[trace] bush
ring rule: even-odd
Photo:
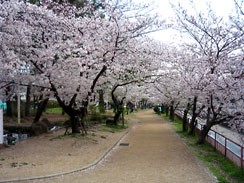
[[[31,135],[36,136],[40,135],[41,134],[46,133],[48,132],[51,125],[51,123],[45,118],[39,122],[35,123],[32,124],[31,129]]]

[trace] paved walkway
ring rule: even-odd
[[[173,130],[169,122],[164,121],[150,110],[137,113],[138,123],[135,124],[129,134],[120,143],[129,143],[129,146],[118,146],[106,157],[104,161],[94,168],[86,171],[49,179],[37,180],[33,182],[51,182],[94,183],[209,183],[214,182],[214,178],[200,165],[192,155],[192,154],[180,138]]]

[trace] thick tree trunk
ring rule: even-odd
[[[122,111],[122,127],[126,126],[125,125],[124,116],[124,111]]]
[[[13,109],[12,102],[11,102],[9,94],[10,94],[11,88],[8,86],[5,91],[6,97],[7,95],[9,99],[6,101],[6,108],[7,106],[6,114],[8,117],[12,117],[13,115]]]
[[[174,121],[174,101],[171,102],[170,111],[170,120],[173,121]]]
[[[199,138],[197,144],[203,144],[205,141],[205,139],[212,126],[223,123],[223,122],[227,122],[231,120],[237,116],[228,115],[226,116],[221,114],[222,106],[220,105],[217,110],[217,112],[211,107],[208,107],[207,112],[207,116],[206,123],[201,131],[199,135]],[[212,107],[212,95],[211,97],[211,105]]]
[[[200,133],[199,136],[197,144],[204,144],[205,139],[208,133],[212,126],[212,124],[210,120],[211,110],[210,106],[209,108],[208,106],[207,112],[207,116],[206,123],[203,127],[203,128]]]
[[[118,125],[118,123],[120,116],[121,115],[123,111],[123,107],[124,103],[123,104],[125,97],[123,97],[121,101],[118,101],[118,100],[114,93],[119,86],[120,85],[118,85],[114,87],[111,93],[114,106],[115,115],[114,116],[114,122],[113,120],[114,125]]]
[[[189,99],[185,109],[184,112],[182,126],[182,131],[185,132],[187,131],[187,125],[188,121],[187,116],[191,106],[190,101],[190,99]]]
[[[33,98],[34,108],[34,112],[36,112],[38,107],[38,97],[34,95]]]
[[[38,104],[38,106],[34,120],[34,123],[38,122],[41,116],[47,105],[49,98],[47,98],[45,99]]]
[[[169,109],[168,105],[165,105],[165,110],[166,116],[167,118],[169,113]]]
[[[163,104],[161,104],[161,113],[164,114],[165,113],[165,109]]]
[[[6,115],[9,117],[12,117],[13,115],[12,102],[9,100],[7,100],[6,103],[6,107],[7,107],[6,111]]]
[[[81,127],[83,131],[84,131],[86,135],[87,133],[85,125],[84,120],[87,114],[87,110],[88,102],[84,102],[83,107],[77,110],[73,108],[73,103],[74,105],[77,94],[74,94],[74,95],[71,100],[69,104],[70,105],[66,105],[57,94],[56,97],[56,98],[59,104],[62,108],[65,113],[69,115],[71,123],[72,133],[73,134],[80,133],[80,127]]]
[[[102,114],[103,113],[105,112],[105,108],[104,95],[104,91],[102,90],[100,90],[98,91],[99,95],[99,110]]]
[[[190,129],[188,134],[190,135],[194,135],[194,133],[196,125],[196,117],[197,117],[194,113],[194,116],[193,114],[189,125]]]
[[[80,133],[80,126],[82,130],[83,135],[84,133],[87,134],[87,133],[84,121],[82,121],[85,116],[82,116],[82,114],[77,115],[79,114],[74,110],[72,111],[74,112],[70,112],[66,113],[69,115],[70,120],[70,124],[69,124],[71,128],[72,130],[72,134],[75,134]],[[67,127],[68,128],[69,126]],[[66,130],[67,131],[67,128]]]
[[[30,114],[30,105],[31,99],[30,95],[31,91],[31,85],[27,86],[26,98],[25,109],[25,115],[27,118]]]
[[[118,123],[120,116],[121,115],[123,111],[120,109],[118,109],[115,114],[114,117],[114,122],[113,120],[114,125],[118,125]]]
[[[84,134],[84,132],[86,136],[87,135],[86,124],[85,123],[85,119],[87,115],[88,111],[87,113],[87,106],[84,106],[79,114],[80,119],[81,120],[77,122],[80,124],[81,131],[82,129],[82,134]]]
[[[185,132],[187,131],[187,118],[188,110],[186,109],[185,108],[184,112],[182,124],[182,131]]]
[[[193,104],[192,113],[192,117],[189,125],[190,129],[189,131],[189,135],[194,135],[194,132],[196,124],[197,113],[196,112],[197,98],[198,97],[194,96]]]
[[[78,116],[73,116],[71,117],[70,118],[71,122],[72,134],[80,133],[79,125],[80,127],[79,123],[80,124]]]
[[[198,144],[204,144],[206,136],[208,135],[208,133],[212,126],[211,123],[209,124],[204,125],[202,130],[200,132],[199,137],[197,143]]]

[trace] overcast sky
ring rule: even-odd
[[[198,9],[200,9],[204,10],[206,3],[209,3],[214,10],[215,10],[218,15],[225,15],[230,14],[233,9],[234,9],[234,0],[193,0],[194,3]],[[158,9],[157,11],[163,15],[165,16],[170,15],[173,13],[171,9],[170,2],[173,4],[177,4],[179,1],[181,5],[186,6],[188,1],[186,0],[133,0],[136,1],[152,2],[155,3],[157,5]]]
[[[204,11],[205,8],[206,10],[206,4],[209,3],[212,8],[216,13],[217,15],[226,17],[227,18],[230,14],[234,12],[235,7],[234,6],[234,0],[192,0],[199,11]],[[167,20],[168,20],[175,15],[171,7],[170,3],[175,4],[177,4],[179,1],[182,6],[187,8],[188,7],[187,2],[190,0],[132,0],[135,2],[144,2],[152,4],[155,6],[155,10],[161,17],[166,19]],[[167,30],[159,32],[153,34],[153,37],[160,40],[168,43],[175,42],[173,38],[174,30],[170,29],[171,30]],[[188,11],[191,11],[190,7]]]

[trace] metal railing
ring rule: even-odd
[[[225,136],[214,130],[210,130],[205,140],[206,140],[207,143],[211,144],[214,148],[215,149],[239,167],[244,168],[244,147],[236,142],[230,139]],[[196,125],[196,129],[199,133],[203,128],[203,125],[199,123]],[[181,112],[177,112],[176,116],[177,115],[181,120],[183,118],[183,114]],[[189,116],[188,114],[188,125],[191,118],[190,114]]]

